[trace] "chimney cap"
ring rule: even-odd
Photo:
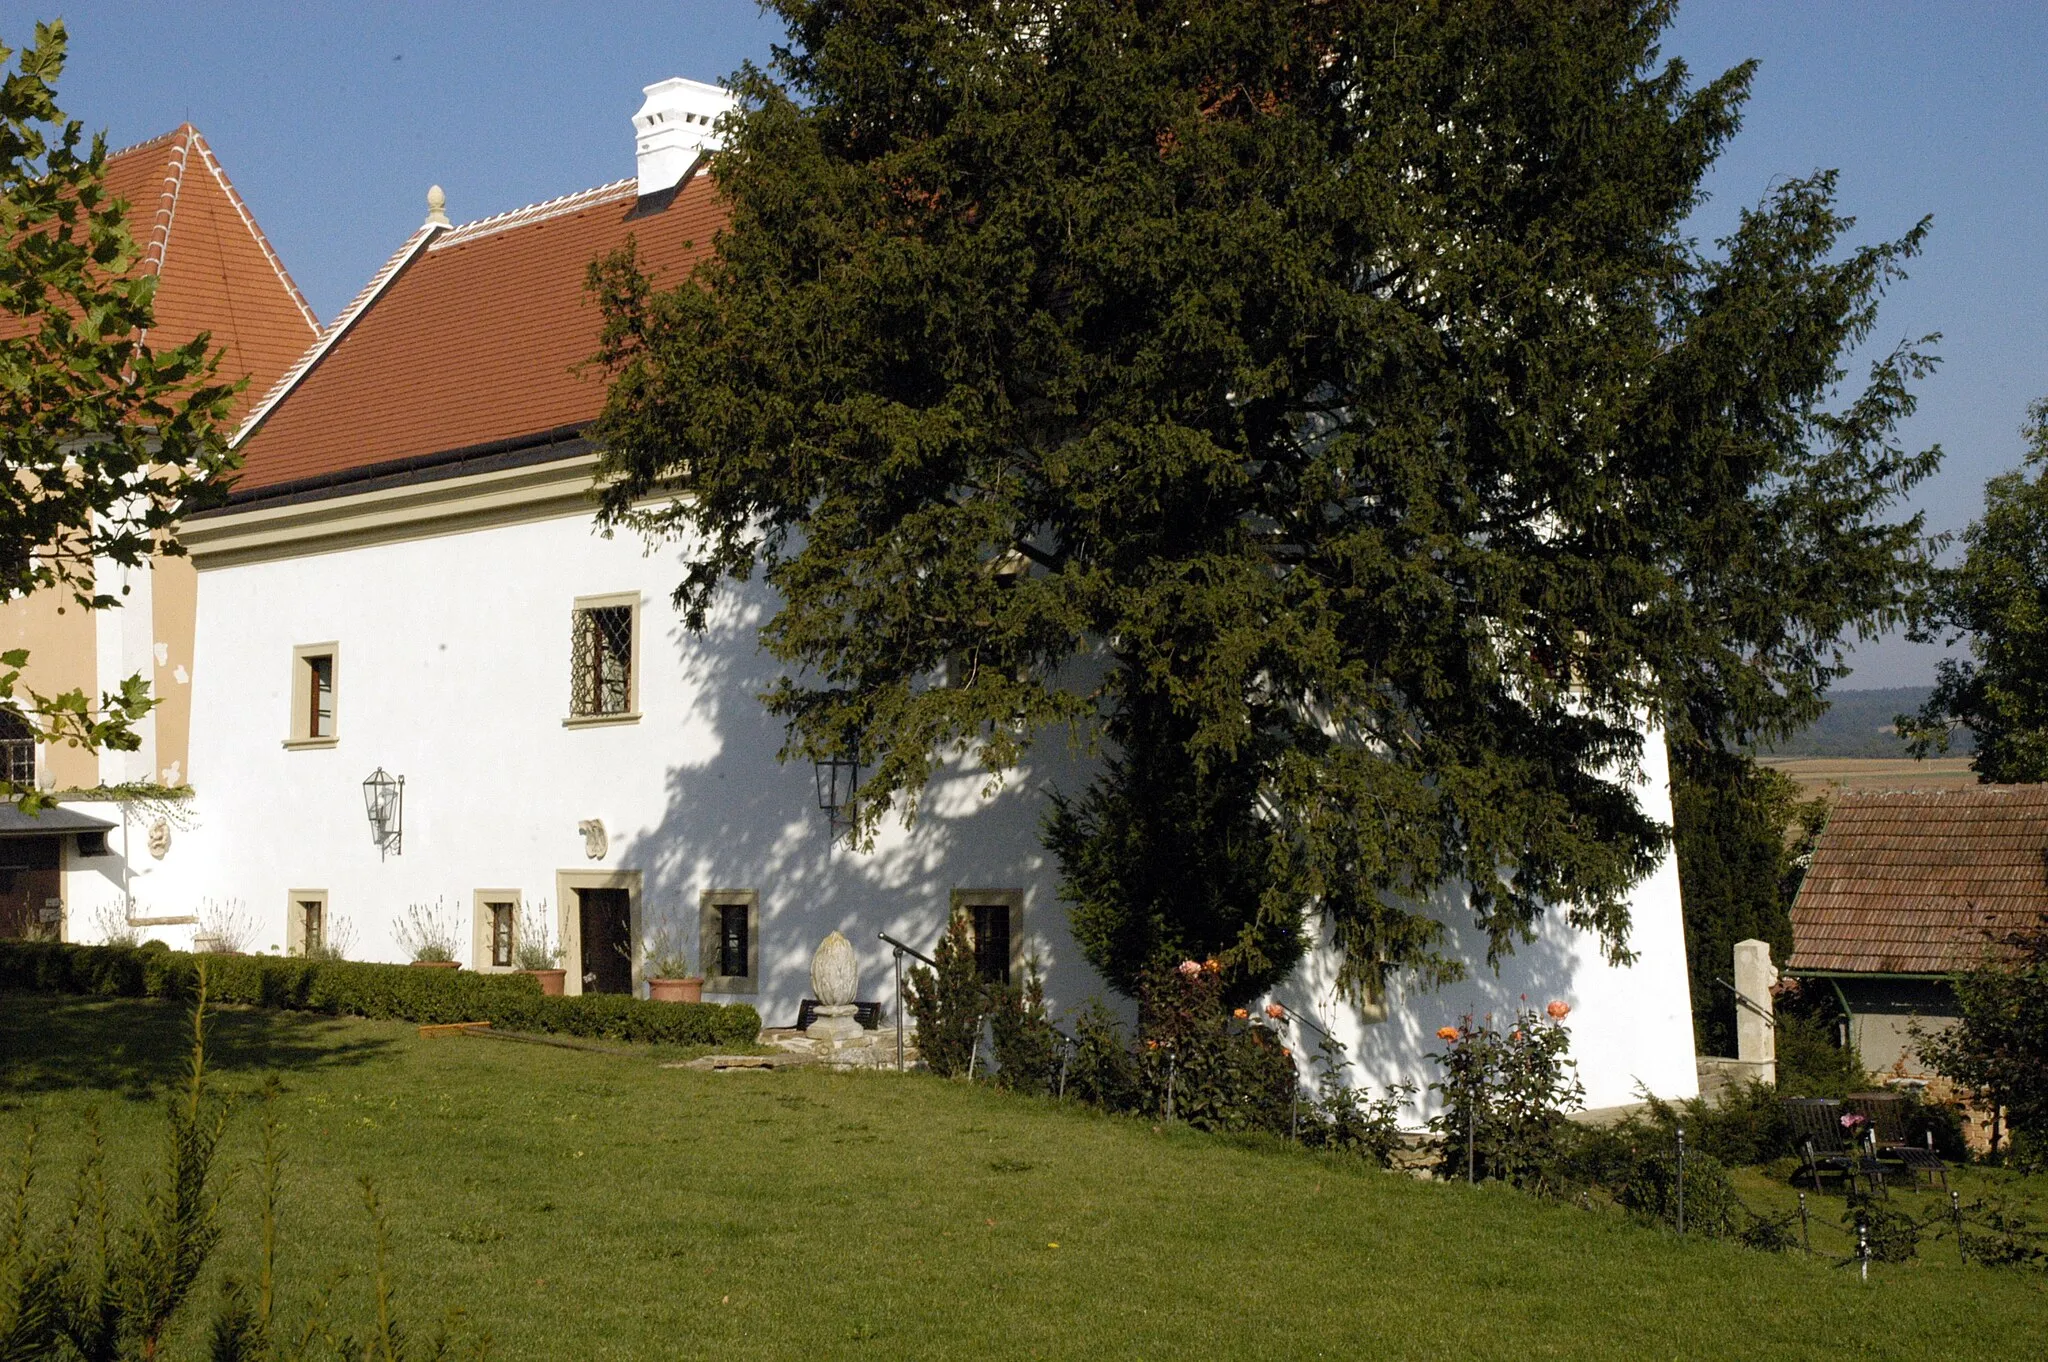
[[[430,186],[426,196],[428,211],[424,225],[446,227],[452,225],[445,212],[446,197],[441,185],[435,184]]]
[[[717,118],[738,105],[736,99],[720,86],[674,76],[643,87],[644,102],[631,120],[635,135],[639,194],[644,197],[678,185],[702,152],[717,150],[721,140],[716,130]]]

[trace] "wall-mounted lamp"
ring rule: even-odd
[[[814,762],[819,807],[828,814],[829,838],[835,838],[853,828],[853,800],[859,783],[859,763],[854,759],[836,757]]]
[[[365,805],[374,843],[380,848],[380,858],[401,854],[404,776],[392,777],[380,766],[363,783]]]

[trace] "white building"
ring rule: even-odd
[[[686,633],[668,602],[683,560],[592,529],[592,452],[579,433],[602,406],[603,375],[576,366],[596,349],[597,313],[583,290],[587,263],[632,237],[644,264],[672,283],[709,247],[722,213],[698,152],[724,96],[694,82],[663,82],[637,116],[638,176],[459,227],[435,210],[256,411],[239,443],[246,465],[230,507],[191,522],[183,534],[200,574],[190,765],[196,823],[160,859],[133,857],[139,915],[236,902],[255,928],[251,948],[297,949],[310,931],[350,937],[359,958],[401,958],[395,927],[409,904],[443,901],[466,921],[470,968],[508,969],[501,924],[545,907],[565,948],[570,989],[637,989],[643,963],[634,945],[665,924],[703,942],[707,999],[753,1001],[771,1026],[794,1020],[817,942],[836,927],[862,951],[865,997],[892,1002],[884,931],[929,948],[954,906],[972,906],[990,951],[1042,961],[1056,1011],[1106,991],[1069,938],[1054,865],[1038,838],[1047,785],[1077,789],[1087,777],[1049,746],[992,798],[975,771],[940,781],[913,830],[888,823],[872,853],[833,845],[809,766],[777,763],[782,731],[755,700],[775,674],[754,633],[773,607],[763,593],[729,596],[708,635]],[[1674,1097],[1696,1090],[1676,874],[1668,863],[1635,894],[1632,968],[1610,968],[1593,940],[1554,920],[1495,977],[1457,904],[1440,905],[1474,967],[1472,982],[1434,994],[1396,989],[1377,1021],[1335,1001],[1328,959],[1316,956],[1275,996],[1332,1026],[1373,1081],[1428,1081],[1435,1029],[1465,1014],[1565,999],[1591,1105],[1629,1101],[1638,1085]],[[405,782],[395,845],[374,842],[364,785],[378,771]],[[1651,814],[1669,817],[1661,769],[1643,794]]]

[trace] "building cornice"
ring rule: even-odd
[[[566,456],[426,480],[414,480],[352,492],[337,490],[321,497],[220,510],[184,522],[178,536],[199,571],[570,516],[592,516],[598,505],[594,484],[598,455],[586,447]]]

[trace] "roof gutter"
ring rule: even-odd
[[[579,443],[586,425],[579,423],[370,465],[239,491],[231,489],[226,504],[191,518],[196,520],[264,506],[311,498],[361,483],[411,475],[510,454],[544,454],[560,446]]]
[[[1869,979],[1935,981],[1949,981],[1962,971],[1937,972],[1857,971],[1800,968],[1789,964],[1783,972],[1794,977],[1808,977],[1828,979]]]

